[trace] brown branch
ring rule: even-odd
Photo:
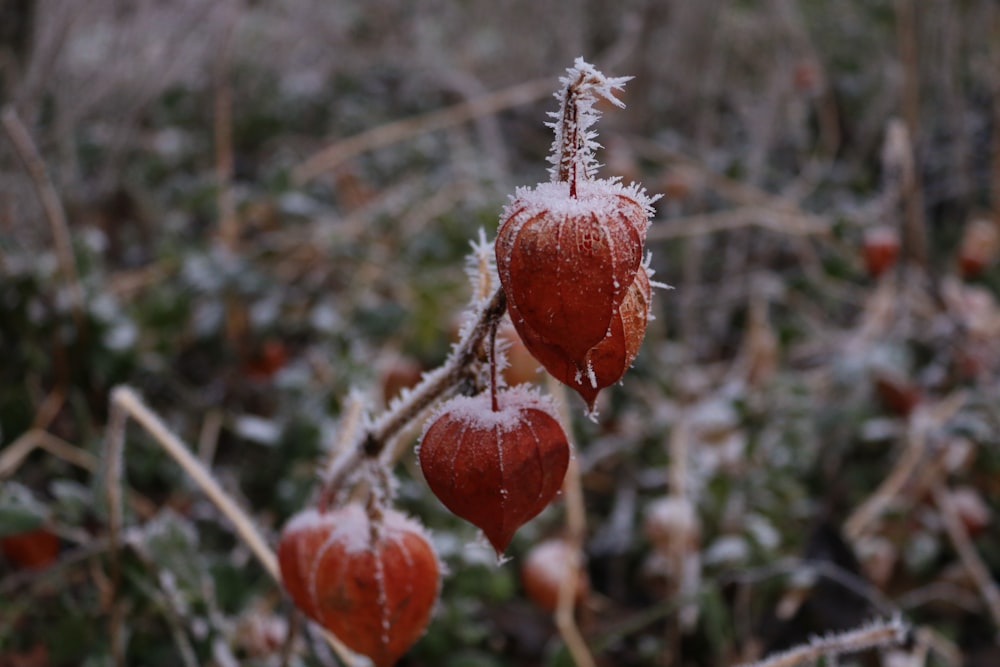
[[[436,401],[452,390],[475,379],[474,364],[482,353],[482,346],[492,327],[506,312],[506,295],[502,289],[497,289],[480,311],[479,319],[441,367],[424,375],[421,382],[372,422],[370,427],[361,432],[345,452],[331,460],[323,473],[323,488],[320,494],[320,504],[323,505],[333,500],[347,478],[365,458],[372,459],[378,458],[392,440]]]
[[[229,75],[233,37],[239,16],[238,5],[234,3],[229,9],[223,38],[215,69],[215,85],[213,111],[213,124],[216,162],[215,171],[218,191],[217,197],[219,233],[222,245],[230,251],[235,252],[239,241],[239,227],[236,213],[235,196],[232,183],[234,167],[232,131],[232,87],[229,80]]]
[[[837,655],[902,644],[909,633],[909,629],[898,617],[887,621],[880,621],[865,627],[825,637],[815,637],[805,644],[743,667],[793,667],[815,663],[820,657]]]
[[[76,263],[72,248],[71,237],[65,211],[57,191],[34,141],[13,106],[6,105],[0,114],[0,120],[18,156],[34,184],[35,189],[50,227],[58,259],[60,271],[69,292],[75,320],[78,325],[83,321],[84,294],[79,281]]]
[[[578,460],[575,456],[570,458],[562,487],[566,508],[566,542],[573,556],[572,561],[565,564],[571,574],[560,579],[557,595],[557,605],[554,617],[557,629],[577,667],[594,667],[596,663],[576,622],[574,615],[581,578],[584,574],[583,549],[586,536],[586,514],[581,474]],[[557,400],[559,422],[568,436],[572,433],[571,422],[568,407],[566,387],[550,375],[546,374],[547,388]]]
[[[906,251],[910,259],[925,268],[928,261],[926,231],[924,225],[923,204],[923,193],[916,163],[916,153],[915,146],[920,130],[919,114],[920,104],[918,46],[916,7],[913,0],[895,0],[897,45],[904,72],[902,98],[902,111],[909,139],[908,149],[914,157],[909,161],[913,168],[912,173],[902,181],[900,195],[903,208]]]
[[[508,108],[530,103],[549,94],[552,87],[552,79],[546,78],[527,82],[475,99],[436,111],[386,124],[339,141],[321,150],[299,165],[293,172],[293,179],[300,184],[310,181],[322,174],[332,170],[342,163],[361,154],[399,142],[418,135],[461,124],[482,116],[493,114]]]
[[[987,567],[978,554],[967,531],[942,482],[938,482],[932,488],[933,499],[940,512],[948,536],[965,570],[976,584],[989,611],[997,631],[996,639],[1000,641],[1000,589]]]

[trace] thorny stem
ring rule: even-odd
[[[475,379],[475,362],[482,359],[482,348],[483,342],[506,312],[506,296],[502,288],[498,288],[480,312],[479,318],[475,325],[460,342],[442,366],[426,374],[419,384],[415,386],[405,399],[391,407],[380,416],[372,421],[370,426],[358,435],[350,449],[331,464],[320,493],[320,505],[325,508],[336,496],[345,480],[365,458],[374,460],[380,456],[388,443],[402,431],[428,407],[451,390],[459,388]]]

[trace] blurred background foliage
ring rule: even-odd
[[[993,0],[765,0],[485,1],[174,0],[0,1],[0,99],[6,112],[0,147],[0,531],[0,666],[110,665],[107,518],[100,467],[110,388],[125,382],[137,388],[272,538],[311,493],[316,469],[352,389],[380,404],[446,356],[470,290],[462,262],[481,227],[490,237],[512,188],[546,179],[547,120],[558,75],[581,54],[611,75],[630,74],[625,111],[609,110],[601,126],[604,170],[663,194],[648,242],[657,278],[677,288],[656,293],[647,341],[623,384],[605,392],[596,424],[571,403],[589,524],[585,550],[591,584],[578,618],[598,665],[727,665],[898,610],[919,628],[911,649],[842,665],[998,665],[998,614],[982,593],[1000,572],[998,412],[1000,245],[1000,9]],[[129,664],[306,665],[335,663],[210,503],[148,436],[131,426],[126,453],[128,536],[122,587]],[[442,510],[407,454],[399,464],[399,504],[428,524],[450,571],[428,632],[401,665],[571,665],[550,617],[526,600],[517,569],[532,544],[563,529],[560,502],[519,532],[505,565],[497,567],[471,528]],[[15,147],[18,128],[35,143],[68,222],[54,226]],[[427,115],[524,84],[519,103],[436,126]],[[394,141],[339,142],[407,118],[418,118]],[[693,529],[663,505],[665,497],[694,506]],[[959,553],[963,533],[987,575],[985,582]],[[329,149],[341,160],[310,170]]]

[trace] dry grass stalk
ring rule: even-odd
[[[235,4],[228,8],[230,13],[226,18],[226,28],[215,69],[214,114],[213,121],[216,161],[215,167],[218,192],[217,197],[219,233],[223,246],[234,253],[237,249],[240,234],[239,225],[236,213],[236,201],[232,183],[234,168],[232,129],[232,104],[233,92],[229,77],[233,35],[239,15]]]
[[[856,541],[869,526],[873,524],[913,481],[920,470],[920,464],[928,460],[928,439],[931,430],[942,425],[954,416],[966,402],[967,397],[962,391],[948,397],[933,407],[924,409],[918,408],[911,417],[906,443],[906,448],[892,469],[872,495],[857,508],[844,523],[844,534],[850,541]]]
[[[61,274],[68,290],[74,317],[79,326],[83,318],[84,294],[80,282],[65,210],[43,160],[28,130],[13,107],[8,105],[3,108],[0,114],[0,120],[18,156],[34,184],[35,189],[49,224],[55,245]]]
[[[823,637],[815,637],[807,644],[793,648],[755,663],[746,664],[740,667],[793,667],[814,663],[822,657],[828,658],[849,653],[855,653],[875,648],[899,645],[905,641],[909,633],[909,628],[898,616],[888,620],[881,620],[857,629]]]
[[[988,568],[979,556],[965,527],[955,508],[943,482],[939,482],[932,487],[933,500],[940,512],[947,533],[952,544],[959,556],[961,563],[978,588],[989,611],[997,630],[996,641],[1000,642],[1000,588],[994,580]]]
[[[920,134],[920,104],[917,20],[915,3],[911,0],[895,0],[897,47],[904,71],[902,105],[908,140],[908,149],[911,154],[915,153],[913,143]],[[903,181],[903,187],[900,193],[903,208],[904,226],[907,242],[907,251],[910,259],[921,266],[927,267],[927,236],[924,220],[923,190],[918,175],[918,170],[914,168],[910,178]],[[913,157],[910,164],[916,164]]]
[[[562,489],[566,505],[566,541],[575,557],[565,565],[572,575],[560,579],[555,617],[556,626],[577,667],[595,667],[596,663],[575,620],[576,597],[579,579],[583,574],[583,547],[586,535],[586,513],[578,457],[572,456],[569,462]],[[561,424],[567,435],[572,433],[567,397],[566,387],[546,373],[547,388],[556,400]]]
[[[716,212],[666,220],[652,226],[647,235],[647,241],[660,241],[704,235],[756,226],[765,229],[794,236],[823,235],[829,234],[829,224],[783,209],[764,208],[755,206],[748,206]]]
[[[90,471],[95,471],[98,466],[97,459],[90,453],[42,429],[35,428],[27,431],[17,438],[0,452],[0,479],[4,479],[13,475],[35,449],[42,449],[59,458],[77,467]]]
[[[281,579],[276,556],[249,516],[230,497],[207,469],[190,450],[141,399],[135,391],[125,386],[118,386],[111,393],[111,412],[107,427],[105,462],[106,499],[109,505],[109,539],[111,543],[111,594],[118,590],[120,582],[120,565],[118,553],[121,547],[122,508],[121,503],[125,430],[129,417],[139,423],[153,438],[183,469],[209,499],[232,524],[237,534],[273,579],[280,584]],[[117,664],[125,665],[123,638],[124,606],[116,603],[111,616],[110,628],[113,653]],[[351,667],[359,664],[348,650],[332,635],[324,631],[323,635],[340,660]]]
[[[544,97],[551,93],[552,81],[547,78],[522,83],[494,93],[440,110],[390,123],[366,131],[330,145],[307,159],[294,170],[293,179],[300,185],[334,169],[344,162],[363,153],[390,145],[418,135],[464,123],[479,117],[489,115],[511,107],[523,105]]]

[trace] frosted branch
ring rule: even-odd
[[[339,492],[343,484],[362,460],[378,458],[388,443],[433,403],[464,383],[473,384],[476,379],[476,362],[483,353],[483,343],[494,325],[506,312],[506,296],[502,289],[497,289],[488,300],[478,300],[472,326],[466,326],[461,339],[441,366],[425,375],[415,387],[405,391],[380,415],[371,421],[367,428],[361,429],[353,442],[323,473],[323,491],[321,495],[321,504],[328,502]]]
[[[601,146],[596,142],[597,133],[590,129],[600,117],[600,112],[593,108],[597,99],[604,99],[618,107],[624,107],[623,103],[615,97],[615,91],[621,90],[631,77],[621,77],[609,78],[581,58],[577,58],[574,64],[560,80],[563,87],[555,96],[560,100],[560,110],[550,115],[556,120],[548,125],[553,128],[555,135],[549,159],[551,180],[559,182],[570,182],[570,195],[576,197],[576,184],[579,179],[591,179],[598,166],[593,152]]]
[[[909,627],[897,616],[887,620],[880,620],[860,628],[822,637],[814,637],[808,643],[774,655],[758,662],[745,664],[740,667],[794,667],[815,662],[822,657],[833,657],[850,653],[855,653],[875,648],[902,644],[907,638]]]

